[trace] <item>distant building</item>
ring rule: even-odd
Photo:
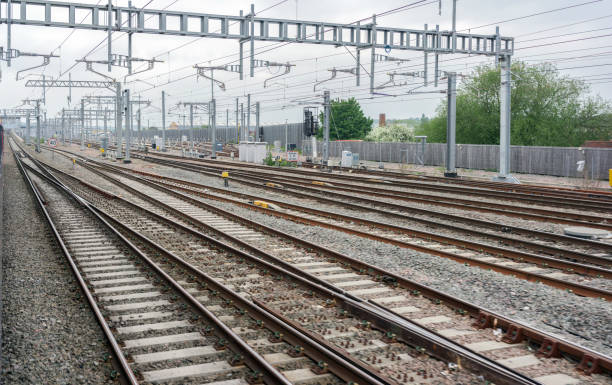
[[[171,122],[168,128],[168,130],[177,130],[179,129],[179,125],[175,122]]]

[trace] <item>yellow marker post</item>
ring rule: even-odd
[[[609,169],[609,183],[612,188],[612,169]]]

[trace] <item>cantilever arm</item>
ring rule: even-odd
[[[288,63],[286,64],[285,65],[285,70],[283,73],[273,76],[269,78],[264,81],[264,88],[268,87],[267,86],[267,83],[271,80],[285,75],[289,73],[291,69],[291,67],[296,66]]]
[[[45,55],[33,54],[27,53],[23,53],[23,52],[18,55],[21,56],[30,56],[35,57],[42,56],[43,58],[43,63],[39,65],[34,66],[17,71],[16,76],[16,81],[21,80],[25,77],[20,77],[20,74],[34,69],[42,67],[47,66],[50,62],[51,57],[59,57],[56,55],[51,55],[53,54]]]
[[[316,91],[317,86],[325,82],[327,82],[333,80],[337,75],[337,71],[334,67],[333,69],[329,70],[332,74],[330,78],[328,79],[323,80],[314,84],[313,89],[313,91]]]

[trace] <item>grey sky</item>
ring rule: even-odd
[[[516,37],[515,58],[532,62],[551,61],[566,74],[575,77],[582,77],[592,83],[592,93],[612,100],[612,67],[612,0],[605,0],[565,10],[498,24],[502,35]],[[354,60],[345,48],[300,44],[291,44],[256,56],[257,59],[296,63],[289,75],[281,78],[268,88],[263,88],[263,80],[276,74],[276,70],[258,69],[254,79],[239,80],[236,73],[219,73],[218,78],[226,83],[227,91],[215,90],[220,124],[225,124],[225,111],[229,108],[231,124],[236,96],[246,105],[246,94],[251,93],[253,102],[261,101],[263,124],[300,120],[302,107],[291,101],[300,98],[310,98],[323,92],[312,90],[312,83],[330,77],[328,69],[354,66]],[[138,57],[156,57],[164,62],[151,71],[133,77],[158,85],[155,89],[143,82],[127,83],[133,95],[141,94],[142,98],[151,100],[159,107],[161,90],[168,92],[167,106],[182,101],[208,101],[210,97],[210,82],[204,79],[196,80],[192,65],[196,63],[218,65],[234,63],[238,54],[238,43],[233,40],[209,39],[135,34],[134,55]],[[297,18],[347,23],[415,2],[396,0],[371,1],[361,0],[339,0],[333,1],[311,0],[289,0],[258,15],[266,17]],[[475,27],[559,8],[584,3],[588,0],[495,1],[459,0],[456,28],[483,34],[494,34],[495,24],[480,28]],[[384,111],[389,118],[402,118],[433,114],[444,95],[432,93],[390,98],[369,99],[367,78],[362,74],[361,87],[357,88],[351,75],[339,75],[335,81],[327,83],[320,89],[330,89],[333,98],[354,96],[359,99],[366,113],[374,118]],[[421,29],[426,22],[433,29],[437,23],[441,29],[451,29],[451,0],[443,0],[441,17],[436,2],[378,18],[379,25]],[[76,30],[56,52],[62,59],[55,59],[43,71],[47,76],[56,77],[104,39],[105,32]],[[73,30],[15,25],[13,29],[13,47],[25,51],[44,53],[59,46]],[[42,59],[22,58],[15,61],[10,69],[2,62],[2,81],[0,85],[0,108],[18,106],[23,98],[40,96],[41,90],[25,89],[23,81],[15,82],[15,71],[34,65]],[[235,15],[243,8],[247,14],[250,1],[153,0],[148,8],[159,9],[173,3],[168,9]],[[404,64],[377,64],[377,85],[387,81],[386,71],[409,71],[422,70],[423,56],[419,52],[395,51],[390,55],[411,60]],[[440,69],[468,73],[479,63],[493,63],[493,58],[446,55],[440,58]],[[67,89],[54,89],[47,92],[48,117],[66,106]],[[95,75],[85,72],[83,63],[71,70],[73,80],[97,79]],[[127,50],[126,37],[115,32],[114,52],[124,54]],[[144,120],[150,119],[151,125],[158,125],[161,119],[159,111],[153,108],[145,113]],[[73,104],[84,94],[106,94],[103,90],[73,90]],[[275,4],[280,0],[256,0],[255,5],[256,12]],[[89,59],[105,59],[106,47],[104,41]],[[0,45],[6,46],[6,25],[0,27]],[[125,75],[125,69],[115,69],[112,75],[120,78]],[[384,91],[398,93],[407,92],[408,86]],[[365,67],[369,70],[369,53],[362,56]],[[150,0],[136,0],[132,3],[138,8]],[[272,43],[256,43],[256,51]],[[168,50],[193,42],[168,54]],[[119,5],[127,5],[127,1],[121,0]],[[444,81],[437,89],[444,90]],[[433,91],[434,87],[418,89]],[[81,0],[96,4],[96,0]],[[37,69],[31,73],[43,73]]]

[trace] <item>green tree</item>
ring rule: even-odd
[[[581,146],[585,140],[610,140],[612,133],[612,121],[610,113],[610,105],[598,97],[588,96],[589,87],[582,81],[561,75],[553,65],[545,63],[529,66],[522,62],[517,62],[512,65],[511,114],[511,142],[515,145],[548,146]],[[500,74],[499,70],[485,65],[476,69],[473,75],[462,82],[457,95],[457,143],[499,144],[499,96]],[[439,105],[435,117],[428,121],[424,120],[416,131],[417,135],[428,135],[428,142],[446,142],[446,100]]]
[[[373,119],[366,117],[361,109],[360,105],[354,97],[347,100],[331,101],[330,132],[330,139],[335,140],[364,139],[371,129],[373,123]],[[317,136],[319,138],[323,138],[323,129],[324,123],[323,112],[319,116],[321,123],[321,128]]]

